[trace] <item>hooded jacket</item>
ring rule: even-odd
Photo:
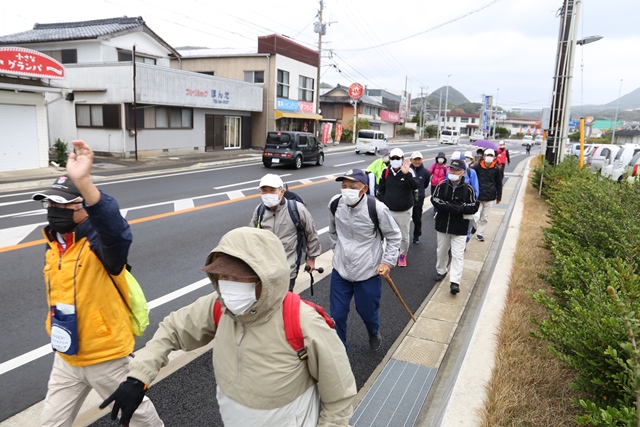
[[[401,234],[399,227],[384,204],[376,200],[375,204],[380,230],[386,241],[386,246],[383,247],[381,236],[379,236],[369,215],[367,201],[363,198],[355,207],[350,207],[344,202],[344,198],[340,198],[334,216],[331,212],[331,202],[341,195],[335,195],[329,204],[329,235],[334,252],[332,261],[333,267],[343,278],[350,281],[364,281],[379,274],[378,267],[380,263],[385,263],[391,267],[395,266],[399,253]]]
[[[263,229],[268,230],[276,234],[283,244],[290,268],[290,278],[295,278],[298,274],[298,270],[296,267],[297,254],[296,252],[298,240],[297,235],[297,229],[291,218],[288,208],[286,198],[282,197],[280,202],[277,206],[275,212],[266,207],[260,227]],[[304,227],[304,231],[306,238],[306,253],[309,258],[315,258],[321,255],[321,248],[314,221],[310,213],[304,204],[296,201],[301,223]],[[254,211],[249,226],[256,227],[258,220],[258,211],[260,204]],[[301,259],[299,264],[304,264],[305,259]]]
[[[379,199],[392,211],[397,212],[409,210],[413,207],[415,200],[415,192],[418,188],[418,183],[415,179],[415,172],[410,168],[406,174],[399,169],[396,171],[390,166],[383,171],[378,192]]]
[[[464,217],[466,215],[472,215],[476,213],[478,209],[478,204],[475,195],[475,191],[470,185],[466,183],[463,175],[458,185],[454,186],[452,182],[448,179],[444,180],[437,186],[431,199],[432,204],[438,211],[435,221],[435,228],[438,232],[456,235],[467,235],[469,224],[469,220]]]
[[[446,163],[446,156],[444,152],[439,152],[435,159],[435,162],[431,166],[429,170],[431,177],[431,183],[432,191],[434,191],[435,187],[446,178],[448,170]],[[440,158],[445,159],[445,163],[441,164],[437,163],[437,160]]]
[[[503,177],[501,168],[498,165],[497,160],[494,160],[491,164],[487,166],[484,159],[474,166],[478,179],[478,183],[480,191],[480,194],[478,198],[479,201],[489,201],[496,200],[500,201],[502,197],[502,181]]]
[[[315,311],[304,303],[300,305],[300,324],[309,358],[305,362],[301,361],[286,339],[282,309],[289,284],[289,267],[283,247],[277,236],[269,231],[247,227],[242,227],[229,232],[222,237],[219,244],[208,256],[206,264],[210,264],[219,252],[242,259],[259,275],[262,290],[258,300],[245,314],[236,316],[226,309],[220,297],[223,313],[217,328],[213,317],[214,302],[218,299],[218,283],[216,275],[209,275],[216,292],[200,298],[192,304],[172,313],[163,320],[153,338],[136,355],[130,365],[130,376],[149,384],[156,376],[161,367],[167,365],[170,351],[181,349],[187,351],[199,348],[213,340],[213,366],[217,384],[221,415],[226,427],[289,425],[299,427],[317,426],[326,427],[347,426],[352,413],[352,400],[357,390],[345,349],[337,335]],[[319,419],[313,416],[314,410],[303,413],[309,416],[298,417],[289,412],[297,406],[309,407],[318,406],[321,400]]]

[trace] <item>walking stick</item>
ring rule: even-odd
[[[390,277],[389,275],[384,275],[386,276],[383,276],[392,289],[395,294],[415,323],[417,321],[413,314],[401,296],[394,283]]]

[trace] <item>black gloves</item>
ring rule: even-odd
[[[462,205],[454,204],[450,203],[448,204],[449,212],[456,214],[462,214],[464,209]]]
[[[147,387],[144,383],[132,377],[127,377],[126,381],[120,384],[117,390],[109,396],[99,407],[101,410],[114,401],[114,405],[111,414],[111,419],[116,421],[119,410],[121,412],[120,423],[125,426],[128,425],[133,414],[143,399],[146,391]]]

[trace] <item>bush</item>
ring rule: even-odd
[[[416,131],[417,130],[407,127],[399,127],[396,132],[397,135],[411,135],[411,136],[415,135]]]
[[[640,400],[640,354],[636,342],[640,333],[640,325],[636,314],[640,309],[640,267],[637,261],[640,256],[640,217],[636,214],[640,209],[640,186],[615,183],[580,169],[576,159],[571,157],[554,167],[544,164],[536,169],[531,182],[538,187],[542,176],[543,195],[550,204],[550,227],[544,231],[544,242],[554,257],[542,276],[553,291],[549,294],[541,291],[532,296],[549,311],[549,319],[535,322],[538,326],[537,336],[548,341],[551,352],[577,374],[572,386],[586,394],[585,398],[572,402],[585,412],[577,420],[578,425],[601,426],[638,426],[638,407]]]
[[[55,161],[58,165],[62,167],[66,167],[67,162],[69,153],[68,152],[68,144],[64,141],[58,138],[57,138],[52,148],[55,157]]]
[[[425,127],[425,134],[429,137],[427,138],[432,138],[436,137],[438,133],[438,129],[437,126],[433,125],[431,125]]]

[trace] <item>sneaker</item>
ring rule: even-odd
[[[446,276],[446,274],[442,274],[438,273],[434,276],[434,281],[438,282],[443,280]]]
[[[381,336],[380,332],[375,334],[370,334],[369,336],[369,340],[370,350],[375,351],[379,350],[381,346]]]
[[[417,244],[419,243],[419,237],[414,237],[412,241],[412,243]]]
[[[476,236],[478,241],[484,242],[485,240],[483,236],[482,235],[478,235]]]
[[[450,293],[453,295],[455,295],[460,292],[460,289],[458,284],[456,283],[451,283],[450,286]]]
[[[398,266],[401,267],[405,267],[407,264],[406,259],[406,255],[400,255],[398,259]]]
[[[470,231],[471,236],[472,235],[475,234],[477,230],[476,229],[475,227],[472,227]]]

